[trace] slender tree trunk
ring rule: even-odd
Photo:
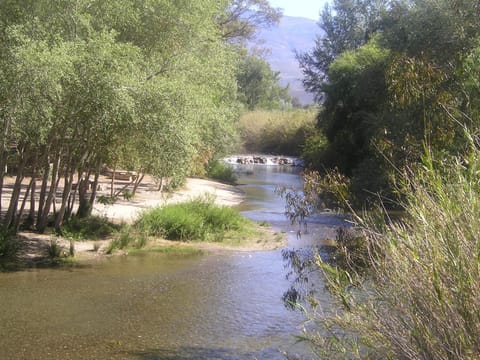
[[[73,166],[70,170],[66,172],[64,179],[65,183],[64,184],[64,188],[62,196],[62,200],[60,208],[57,214],[56,214],[54,226],[57,231],[60,230],[64,220],[68,200],[70,196],[71,192],[74,174],[74,170],[77,166]]]
[[[6,175],[7,159],[8,146],[7,142],[10,131],[11,124],[11,120],[9,116],[6,116],[2,133],[2,136],[0,140],[0,215],[1,217],[2,205],[3,188],[4,182],[4,176]]]
[[[14,226],[15,232],[16,234],[18,232],[25,207],[27,201],[31,190],[34,188],[35,181],[35,177],[32,177],[29,183],[20,208],[19,212],[16,217],[14,222]]]
[[[2,203],[3,192],[4,178],[6,174],[5,168],[6,164],[6,163],[2,158],[0,161],[0,217],[1,219]]]
[[[43,208],[42,213],[37,222],[37,230],[42,233],[45,229],[48,223],[48,217],[50,210],[51,204],[55,197],[58,170],[60,166],[60,157],[58,153],[53,166],[51,183],[47,198],[46,199],[45,204]]]
[[[90,204],[88,196],[87,196],[89,184],[89,180],[91,175],[91,169],[89,169],[85,177],[85,179],[82,179],[79,183],[79,207],[77,212],[77,216],[82,217],[86,217],[90,215],[92,210]]]
[[[58,187],[59,189],[59,184],[62,178],[61,172],[59,167],[59,169],[57,172],[57,177],[55,185],[55,191],[54,189],[52,204],[53,208],[53,212],[54,218],[55,218],[57,214],[56,202],[57,192]],[[64,186],[65,187],[66,183]],[[67,174],[67,171],[66,172]]]
[[[116,164],[115,162],[112,172],[112,176],[110,190],[110,197],[113,198],[114,196],[114,184],[116,168]]]
[[[10,228],[14,222],[20,196],[22,182],[24,178],[23,174],[25,165],[25,161],[23,158],[19,165],[17,175],[10,200],[9,209],[8,207],[7,213],[5,217],[4,224],[5,227]]]
[[[139,174],[135,180],[135,183],[132,191],[133,195],[135,195],[138,188],[144,178],[145,174],[144,172],[140,173],[139,171],[138,174]]]
[[[4,156],[2,153],[0,163],[0,216],[1,218],[2,206],[3,189],[4,185],[4,178],[6,174],[6,159],[5,161]]]
[[[160,177],[160,180],[159,185],[157,191],[162,192],[164,183],[164,178],[162,177]]]
[[[32,185],[30,197],[30,206],[29,215],[27,219],[27,223],[31,225],[34,224],[35,220],[35,209],[36,183],[36,173],[35,170],[32,179]]]
[[[42,181],[38,205],[37,218],[37,223],[42,216],[43,214],[43,210],[45,206],[45,202],[47,190],[48,182],[50,174],[50,164],[48,154],[45,159],[44,171]]]
[[[113,197],[115,198],[117,197],[125,190],[131,185],[132,185],[134,181],[132,179],[132,181],[128,183],[121,188],[115,193]]]
[[[90,216],[94,205],[94,204],[96,197],[99,179],[101,168],[101,162],[100,160],[97,164],[95,172],[95,174],[93,186],[91,194],[89,201],[89,214]]]
[[[76,197],[83,172],[80,168],[77,171],[77,184],[74,190],[70,195],[68,201],[68,205],[66,215],[69,219],[70,218],[73,212],[74,204],[75,206]],[[73,183],[72,186],[73,188]]]

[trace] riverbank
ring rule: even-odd
[[[206,179],[194,178],[188,178],[186,184],[180,189],[167,193],[157,191],[155,183],[147,178],[145,182],[140,186],[135,197],[131,200],[119,199],[115,204],[105,205],[97,203],[92,214],[103,217],[116,224],[132,224],[140,214],[147,209],[164,205],[185,202],[203,196],[212,197],[217,205],[228,206],[238,205],[244,201],[245,195],[241,190],[233,186]],[[169,253],[213,252],[231,251],[246,252],[261,251],[277,249],[284,246],[286,238],[285,234],[275,232],[269,227],[258,225],[252,234],[238,235],[234,234],[222,242],[180,242],[154,238],[150,238],[147,245],[139,251],[162,251],[167,248]],[[70,240],[53,234],[40,234],[32,232],[19,232],[19,239],[21,250],[19,256],[19,266],[33,266],[37,264],[48,263],[48,250],[53,244],[58,247],[63,258],[66,259],[70,251]],[[107,239],[74,241],[74,260],[79,261],[101,259],[111,255],[108,250],[112,237]],[[100,188],[107,188],[109,179],[105,179],[100,184]],[[127,255],[130,250],[119,250],[115,254]]]
[[[207,179],[195,178],[188,178],[184,186],[172,192],[162,192],[158,191],[158,186],[153,180],[146,176],[133,199],[129,200],[119,198],[114,204],[108,205],[104,205],[97,202],[94,207],[93,211],[93,215],[103,216],[116,223],[131,223],[138,217],[140,213],[146,209],[174,203],[185,202],[203,196],[211,196],[217,205],[233,206],[238,205],[244,201],[244,193],[234,186]],[[110,186],[109,179],[105,179],[105,181],[100,183],[100,188],[106,189]]]

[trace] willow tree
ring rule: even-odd
[[[201,2],[156,0],[130,1],[95,0],[68,0],[60,1],[3,2],[0,6],[2,12],[0,46],[0,78],[2,82],[0,93],[0,120],[3,133],[0,152],[0,169],[8,163],[16,178],[4,224],[8,227],[18,227],[26,199],[30,197],[32,222],[43,232],[53,210],[56,228],[60,227],[65,218],[73,214],[75,197],[79,198],[79,215],[89,215],[95,198],[95,190],[87,193],[87,184],[97,182],[102,165],[112,166],[118,159],[159,176],[185,176],[195,158],[208,156],[226,149],[234,135],[233,123],[236,115],[235,84],[233,74],[234,57],[230,46],[225,45],[217,20],[225,10],[225,3],[211,0]],[[28,174],[31,179],[26,191],[22,190],[21,183]],[[36,179],[41,179],[37,197]],[[58,203],[55,198],[61,189],[61,198]],[[0,192],[5,189],[0,182]]]

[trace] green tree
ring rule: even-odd
[[[279,79],[280,73],[273,71],[265,60],[255,55],[246,55],[241,61],[238,70],[237,77],[239,97],[240,101],[245,105],[248,110],[261,109],[279,109],[286,106],[291,105],[291,98],[288,93],[288,87],[282,87],[279,83]]]
[[[327,3],[320,16],[319,25],[321,32],[317,37],[314,48],[311,52],[297,53],[296,55],[304,76],[303,81],[306,90],[312,93],[317,101],[321,102],[324,96],[324,92],[323,85],[328,82],[328,70],[331,63],[345,51],[352,51],[368,42],[380,27],[381,21],[381,14],[384,12],[388,2],[387,0],[334,0],[332,7]]]
[[[478,3],[455,1],[398,1],[388,4],[384,1],[334,1],[334,12],[326,8],[319,23],[325,34],[319,38],[313,52],[298,56],[305,75],[305,86],[325,105],[318,117],[318,125],[329,141],[327,146],[319,149],[320,167],[337,168],[352,179],[352,189],[374,193],[389,185],[391,176],[385,168],[385,158],[389,161],[391,171],[419,161],[426,147],[435,153],[460,154],[466,150],[463,127],[458,124],[472,123],[464,99],[467,92],[462,83],[462,76],[459,72],[470,52],[476,45],[476,35],[480,29],[474,15],[478,12]],[[373,53],[366,51],[374,45],[379,50],[390,54],[375,65]],[[369,184],[368,176],[374,169],[377,176],[369,178],[383,181]],[[365,56],[370,56],[371,62],[365,62]]]
[[[218,18],[218,21],[224,41],[240,43],[253,37],[259,28],[272,26],[280,20],[281,14],[280,10],[272,7],[268,0],[227,0],[225,12]]]
[[[235,136],[234,124],[238,109],[235,78],[235,55],[231,46],[225,44],[217,19],[224,15],[225,3],[209,0],[201,2],[160,0],[126,1],[94,0],[7,2],[0,3],[1,17],[0,22],[0,126],[3,135],[0,150],[1,181],[7,164],[16,180],[4,222],[6,226],[18,228],[26,200],[30,198],[30,218],[38,230],[44,231],[53,210],[57,229],[73,213],[75,201],[79,201],[78,215],[88,215],[95,200],[96,190],[88,191],[88,183],[93,180],[95,190],[102,165],[115,166],[119,164],[150,172],[155,176],[180,178],[188,173],[197,157],[208,158],[227,151]],[[22,180],[30,178],[27,192],[22,189]],[[40,185],[38,190],[35,183],[39,177]],[[0,182],[0,193],[5,189]]]

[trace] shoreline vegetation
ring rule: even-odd
[[[244,193],[233,185],[228,185],[212,180],[197,178],[188,178],[185,185],[180,189],[167,193],[152,190],[155,184],[146,180],[133,199],[120,199],[113,204],[96,203],[92,217],[82,220],[75,218],[65,226],[61,233],[56,233],[53,229],[43,234],[27,231],[20,231],[16,238],[19,247],[18,254],[12,261],[3,265],[4,270],[14,270],[35,267],[65,265],[80,265],[86,262],[104,259],[110,256],[153,252],[174,255],[190,255],[236,251],[260,251],[277,249],[283,246],[286,238],[285,234],[276,232],[264,224],[257,224],[240,215],[233,207],[244,201]],[[192,227],[191,237],[169,237],[163,228],[153,233],[145,224],[147,217],[152,221],[152,214],[168,208],[178,213],[171,214],[175,226]],[[203,220],[193,216],[188,211],[200,212],[199,207],[205,208],[208,213]],[[209,221],[215,221],[208,230],[203,224]],[[182,223],[182,216],[188,223]],[[197,233],[200,228],[205,231]]]

